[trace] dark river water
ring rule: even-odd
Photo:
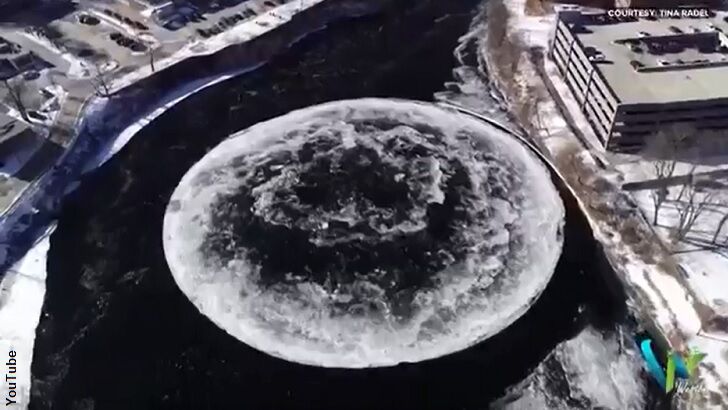
[[[552,282],[530,311],[501,334],[464,351],[426,362],[379,369],[349,370],[311,367],[279,360],[251,348],[225,333],[197,311],[174,283],[162,251],[162,219],[171,193],[187,169],[232,132],[302,107],[333,100],[363,97],[393,97],[429,101],[453,79],[453,70],[458,64],[452,53],[475,15],[479,0],[397,0],[392,7],[377,15],[336,23],[302,41],[260,69],[202,91],[181,102],[139,133],[114,159],[85,177],[78,189],[66,199],[49,251],[47,292],[34,353],[31,409],[456,409],[485,409],[511,385],[525,378],[557,344],[578,334],[587,324],[608,332],[624,317],[622,302],[612,298],[599,278],[595,246],[583,218],[568,199],[565,248]]]

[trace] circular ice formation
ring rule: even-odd
[[[329,103],[297,111],[243,130],[218,145],[187,172],[172,196],[164,221],[164,251],[176,283],[202,313],[230,334],[254,348],[283,359],[317,366],[354,368],[391,365],[434,358],[466,348],[497,333],[521,316],[542,292],[551,277],[561,251],[564,208],[548,172],[537,157],[513,137],[471,117],[430,104],[377,99],[367,99]]]

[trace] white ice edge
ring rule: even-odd
[[[312,117],[330,115],[345,106],[350,119],[362,113],[406,113],[404,120],[414,118],[439,127],[452,135],[464,127],[478,130],[500,144],[502,154],[506,152],[518,161],[518,165],[526,167],[529,189],[546,204],[559,204],[554,208],[546,206],[528,208],[527,218],[544,230],[540,233],[550,237],[563,224],[564,208],[550,178],[550,173],[537,157],[513,137],[473,118],[447,111],[429,104],[392,100],[364,99],[331,103],[292,112],[284,116],[255,126],[232,137],[220,144],[188,171],[171,198],[182,210],[166,213],[164,223],[164,244],[165,254],[176,282],[198,309],[224,330],[251,346],[274,356],[301,363],[330,367],[350,367],[388,366],[403,362],[415,362],[459,351],[490,337],[512,323],[532,305],[548,283],[560,255],[560,244],[558,240],[544,241],[542,235],[531,235],[528,250],[542,259],[520,272],[521,285],[488,297],[488,305],[499,309],[487,312],[471,312],[458,323],[465,323],[451,332],[456,335],[422,347],[422,343],[410,347],[400,340],[381,350],[369,349],[362,345],[347,351],[326,352],[320,346],[289,343],[293,339],[271,338],[243,313],[251,307],[238,295],[238,289],[245,288],[240,278],[248,268],[237,265],[228,272],[221,273],[222,280],[215,282],[204,281],[197,273],[204,271],[203,263],[197,253],[206,229],[207,218],[204,214],[212,198],[219,193],[193,185],[193,181],[199,174],[226,162],[234,155],[260,146],[269,134],[291,129],[311,121]],[[451,290],[444,289],[443,298],[458,295],[458,287],[468,285],[459,283]],[[362,334],[363,339],[373,343],[382,335],[374,334]],[[322,334],[344,331],[333,328],[322,330]],[[190,220],[187,210],[196,214],[197,222]],[[409,337],[416,340],[416,335],[408,331]],[[296,315],[297,311],[287,311],[288,315]]]

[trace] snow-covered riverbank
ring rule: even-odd
[[[55,221],[50,220],[46,226],[45,231],[24,256],[7,270],[0,282],[0,353],[12,350],[17,353],[17,404],[22,408],[27,408],[30,396],[31,378],[30,374],[35,334],[46,290],[45,284],[46,276],[47,253],[50,246],[50,236],[55,228]],[[102,165],[127,144],[146,125],[191,94],[230,78],[237,73],[229,73],[215,78],[204,79],[174,91],[163,100],[160,105],[127,126],[115,136],[110,136],[106,144],[97,147],[96,154],[86,161],[76,163],[83,173],[92,171]],[[87,122],[98,122],[97,116],[102,115],[104,102],[100,101],[88,111]],[[69,180],[63,194],[69,194],[79,183]],[[2,380],[3,392],[10,391],[9,381]],[[24,206],[26,212],[20,216],[34,213],[33,207]],[[82,149],[80,153],[91,155],[88,149]]]
[[[0,218],[0,235],[2,239],[0,262],[7,261],[8,267],[0,283],[0,354],[5,355],[11,349],[17,352],[17,406],[22,409],[27,408],[30,395],[31,378],[30,371],[36,330],[45,294],[46,257],[50,244],[50,236],[55,226],[55,217],[63,197],[74,189],[82,175],[101,166],[115,155],[144,127],[185,98],[208,87],[255,69],[266,62],[262,60],[255,64],[247,64],[226,72],[198,79],[167,92],[160,98],[144,98],[144,90],[130,93],[120,92],[110,98],[95,98],[86,105],[83,119],[78,121],[75,129],[76,141],[62,157],[53,169],[37,181],[12,211]],[[302,9],[307,9],[325,0],[305,0],[295,3],[295,8],[289,3],[250,22],[241,24],[232,34],[217,39],[204,52],[197,48],[197,55],[211,55],[230,45],[250,40],[289,22]],[[119,90],[152,73],[135,72],[113,83],[114,87]],[[322,26],[312,26],[294,39],[294,43]],[[123,109],[128,104],[143,104],[142,109],[134,111]],[[2,394],[9,392],[10,385],[3,379]],[[167,61],[168,66],[190,56],[175,56],[180,58]],[[264,25],[257,24],[261,18],[268,19]],[[285,47],[293,44],[289,42],[274,47]],[[342,17],[336,14],[332,18]]]
[[[706,388],[706,393],[695,392],[688,400],[678,400],[684,408],[716,409],[728,408],[725,398],[728,394],[728,343],[700,335],[702,317],[696,309],[695,299],[686,283],[680,278],[672,258],[660,245],[633,199],[619,188],[621,177],[617,171],[604,164],[603,157],[583,138],[576,135],[571,127],[579,129],[584,126],[578,115],[565,117],[558,103],[550,94],[544,78],[548,78],[558,89],[559,81],[546,54],[551,31],[555,24],[554,10],[526,11],[526,2],[522,0],[504,0],[491,2],[507,9],[505,34],[512,44],[522,48],[515,51],[517,71],[513,73],[495,61],[489,61],[488,65],[495,80],[505,92],[511,112],[528,114],[519,117],[535,142],[551,157],[571,186],[591,224],[597,238],[603,245],[613,267],[630,297],[631,310],[642,325],[665,337],[672,347],[681,350],[694,346],[709,354],[701,366],[701,376]],[[486,60],[496,53],[491,43],[480,51]],[[559,95],[568,102],[570,94]],[[531,112],[523,108],[536,107]]]
[[[0,354],[5,364],[11,351],[15,352],[16,366],[16,380],[2,379],[2,393],[3,397],[9,398],[11,387],[10,383],[15,381],[17,395],[9,400],[15,401],[22,409],[27,405],[30,394],[30,384],[31,380],[30,369],[33,352],[33,343],[45,292],[46,266],[46,254],[50,245],[49,238],[55,226],[51,226],[33,248],[22,259],[6,272],[0,285],[0,328],[2,332],[0,339]]]

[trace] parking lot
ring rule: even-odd
[[[240,23],[251,19],[267,11],[294,0],[249,0],[245,1],[233,0],[205,3],[197,1],[201,5],[197,6],[192,0],[187,6],[177,7],[171,6],[167,9],[161,9],[154,13],[153,17],[158,26],[168,32],[178,33],[183,36],[188,37],[208,38],[221,33]],[[170,33],[156,32],[155,34],[166,37]]]
[[[15,25],[0,25],[0,114],[11,114],[22,123],[29,123],[40,130],[54,128],[47,138],[49,144],[59,148],[51,153],[44,153],[31,161],[40,165],[31,167],[37,175],[27,175],[21,180],[7,173],[0,183],[0,198],[0,208],[5,209],[24,188],[22,181],[31,181],[46,171],[44,167],[52,162],[73,139],[72,129],[85,99],[95,91],[101,95],[100,79],[109,80],[122,77],[121,73],[130,73],[136,79],[140,68],[149,67],[152,60],[173,64],[180,58],[186,58],[186,50],[267,12],[269,17],[256,22],[261,26],[273,27],[276,16],[271,11],[283,4],[298,0],[227,0],[208,2],[192,0],[186,3],[167,3],[155,0],[136,0],[102,3],[86,0],[81,0],[72,8],[57,16],[20,28]],[[26,118],[22,118],[17,102],[5,84],[5,79],[20,97]],[[151,73],[148,69],[140,71],[145,75]]]
[[[149,64],[152,52],[155,58],[160,59],[173,54],[189,43],[206,39],[221,34],[242,23],[293,0],[225,0],[209,2],[194,0],[187,2],[170,2],[145,9],[145,3],[102,3],[82,0],[74,11],[41,27],[28,28],[22,32],[15,28],[0,28],[0,34],[12,43],[0,43],[0,61],[3,57],[3,52],[21,54],[30,52],[60,72],[74,78],[88,78],[97,75],[100,67],[108,71],[124,67],[127,71]]]

